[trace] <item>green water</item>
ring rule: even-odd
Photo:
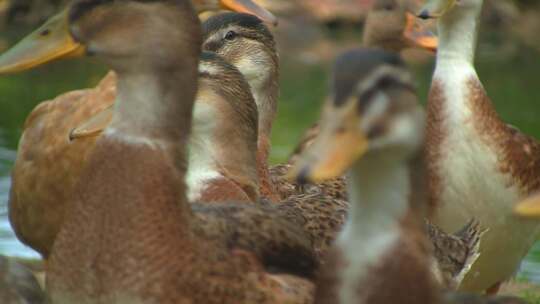
[[[0,254],[27,256],[36,256],[31,250],[18,243],[10,230],[6,215],[6,204],[9,187],[9,172],[15,156],[17,144],[25,118],[40,101],[50,99],[63,92],[94,86],[104,74],[106,69],[86,59],[53,64],[21,74],[0,77]],[[500,46],[496,40],[485,45],[481,43],[478,53],[477,70],[498,111],[505,120],[527,133],[540,138],[540,79],[538,75],[540,68],[540,54],[532,50],[520,47],[518,51],[510,55],[501,55]],[[305,65],[282,53],[282,70],[279,112],[273,134],[273,148],[271,158],[273,162],[283,161],[294,146],[304,129],[317,119],[321,104],[327,91],[327,66],[323,64],[317,65]],[[520,275],[540,283],[540,244],[532,251],[523,264]],[[421,66],[414,66],[418,82],[418,90],[423,102],[428,91],[432,68],[432,63]],[[19,37],[20,33],[10,33],[9,40],[14,40]]]

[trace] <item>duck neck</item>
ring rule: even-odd
[[[215,192],[214,186],[231,185],[226,189],[222,189],[221,194],[211,200],[215,201],[223,199],[239,201],[249,200],[255,202],[258,198],[258,179],[256,170],[255,141],[245,137],[241,130],[244,126],[233,118],[226,119],[220,116],[219,109],[213,107],[208,103],[199,101],[195,104],[194,113],[193,128],[189,146],[189,168],[186,178],[189,190],[188,197],[191,202],[198,201],[208,195],[205,191]],[[230,137],[231,134],[238,135]]]
[[[272,127],[277,111],[277,102],[279,95],[278,70],[277,65],[270,74],[271,75],[265,82],[257,83],[254,81],[249,81],[252,91],[259,113],[257,155],[257,169],[259,178],[261,195],[274,201],[279,199],[276,189],[271,180],[268,163],[271,147],[271,137]]]
[[[460,7],[458,3],[456,6],[438,20],[438,25],[439,45],[437,53],[437,68],[449,66],[461,66],[465,65],[472,66],[473,64],[478,32],[478,28],[481,5],[476,6],[479,8],[472,9],[468,7]]]
[[[259,141],[269,140],[272,130],[273,122],[276,116],[277,112],[277,101],[279,94],[279,87],[276,80],[269,80],[267,84],[263,85],[263,88],[257,89],[256,88],[251,91],[253,91],[254,99],[256,103],[259,110]]]
[[[179,147],[185,147],[190,133],[193,102],[197,87],[193,80],[197,78],[196,69],[181,68],[183,69],[173,69],[160,73],[118,73],[118,92],[112,121],[106,132],[119,134],[127,140],[140,141],[150,140],[156,142],[162,142]],[[174,156],[184,159],[184,153]]]
[[[377,242],[378,238],[389,240],[395,240],[398,236],[400,223],[409,212],[409,197],[411,190],[411,183],[408,165],[401,161],[390,159],[380,154],[356,163],[350,174],[349,191],[352,203],[349,213],[349,219],[340,240],[347,243],[354,239],[364,242]]]

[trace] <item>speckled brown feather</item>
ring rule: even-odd
[[[540,189],[540,143],[535,139],[520,132],[502,121],[493,106],[482,85],[476,77],[471,77],[467,83],[468,99],[475,118],[473,122],[475,127],[484,142],[499,152],[499,169],[501,173],[510,174],[514,182],[518,185],[524,196],[532,194]],[[445,125],[446,114],[444,110],[445,98],[440,80],[434,79],[429,93],[428,116],[426,135],[426,164],[428,168],[429,203],[433,207],[437,206],[442,188],[438,165],[444,156],[442,144],[447,133]]]
[[[191,204],[198,223],[195,229],[197,234],[209,240],[218,240],[229,248],[239,248],[254,253],[264,265],[268,271],[294,273],[306,277],[313,277],[313,273],[317,267],[318,262],[312,243],[311,235],[300,226],[295,223],[299,220],[284,218],[281,210],[272,204],[263,204],[258,206],[223,203],[219,206],[209,206],[205,204]]]
[[[330,198],[334,198],[337,200],[347,200],[346,178],[344,176],[315,184],[309,183],[304,185],[290,182],[286,177],[293,165],[287,164],[273,165],[269,168],[272,181],[276,188],[280,196],[281,200],[286,200],[293,196],[311,194],[324,194]]]
[[[447,130],[443,127],[446,114],[444,110],[444,94],[442,84],[439,80],[433,79],[428,98],[427,113],[427,118],[425,141],[425,161],[427,173],[427,185],[428,189],[427,196],[427,201],[431,209],[435,209],[442,190],[441,177],[436,173],[440,171],[439,167],[440,161],[444,156],[444,152],[442,148],[443,139],[447,136]]]
[[[320,258],[324,259],[326,252],[330,247],[340,231],[347,218],[348,202],[344,200],[340,200],[330,196],[318,193],[320,194],[313,194],[297,195],[289,197],[286,201],[281,202],[277,207],[282,213],[284,217],[294,222],[302,227],[311,237],[315,251]]]
[[[509,174],[513,177],[513,181],[518,185],[524,196],[530,195],[540,190],[540,142],[535,139],[520,132],[516,129],[504,123],[500,118],[493,106],[482,85],[476,77],[472,77],[467,81],[468,95],[467,100],[471,100],[471,107],[475,117],[474,123],[475,127],[486,143],[493,146],[499,153],[499,169],[502,173]]]
[[[102,144],[96,146],[89,163],[87,174],[83,175],[80,182],[81,186],[68,218],[56,241],[49,265],[47,285],[53,300],[73,295],[82,302],[89,299],[108,301],[115,299],[141,299],[163,303],[240,303],[276,303],[276,296],[264,289],[264,275],[261,270],[237,256],[230,254],[216,243],[206,241],[200,242],[191,229],[191,211],[185,202],[178,203],[178,197],[183,191],[183,183],[175,168],[175,162],[162,152],[143,147],[137,149],[115,142],[108,144],[107,139],[101,138]],[[112,155],[122,155],[116,162],[108,161]],[[103,202],[118,202],[109,205]]]
[[[243,189],[240,185],[236,183],[232,180],[228,178],[224,177],[224,178],[209,180],[206,183],[200,197],[196,200],[197,202],[214,203],[219,203],[223,201],[234,201],[240,203],[251,203],[258,198],[257,196],[251,197],[247,194],[246,190],[250,189]]]
[[[450,290],[455,290],[459,285],[465,274],[470,268],[479,255],[480,238],[484,231],[480,230],[480,224],[477,220],[472,220],[460,230],[454,234],[448,234],[436,226],[427,221],[425,226],[433,248],[433,254],[437,262],[438,267],[437,271],[440,275],[442,280],[441,285]]]

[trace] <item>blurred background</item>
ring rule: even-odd
[[[305,129],[316,120],[327,90],[327,73],[336,54],[360,44],[365,16],[372,0],[259,0],[258,2],[279,16],[280,24],[274,31],[279,48],[281,63],[281,93],[278,118],[274,125],[272,154],[271,158],[274,163],[284,161]],[[527,133],[540,139],[540,0],[486,0],[482,17],[482,23],[476,59],[477,70],[500,115],[507,121]],[[22,257],[37,257],[36,253],[19,243],[14,236],[8,223],[6,206],[10,182],[10,169],[15,158],[18,141],[25,118],[37,104],[67,91],[95,86],[107,70],[91,60],[78,60],[51,64],[35,70],[16,75],[0,77],[0,254]],[[0,52],[12,45],[66,5],[67,0],[0,0]],[[420,99],[425,103],[434,62],[434,56],[424,51],[407,50],[403,55],[416,73]],[[524,261],[518,277],[522,280],[540,283],[540,242]],[[412,11],[421,1],[410,0]]]

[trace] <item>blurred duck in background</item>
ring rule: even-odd
[[[435,52],[437,48],[437,37],[435,36],[421,25],[416,22],[415,16],[407,11],[408,7],[404,1],[394,0],[375,0],[367,15],[364,28],[362,46],[370,48],[379,48],[398,53],[408,48],[420,48]],[[290,156],[288,162],[292,165],[301,153],[305,149],[311,144],[319,133],[319,124],[313,124],[304,134]],[[344,192],[346,187],[340,187]]]
[[[314,143],[305,151],[291,172],[291,176],[299,181],[310,181],[315,182],[340,176],[349,170],[350,174],[349,188],[350,204],[349,217],[320,273],[314,303],[415,303],[439,303],[439,291],[436,279],[430,268],[432,257],[429,243],[423,228],[426,207],[412,195],[415,187],[419,181],[414,180],[410,165],[421,151],[424,131],[424,113],[418,102],[412,77],[398,55],[381,50],[366,49],[351,51],[339,57],[334,67],[331,96],[324,106],[321,123],[321,130]]]

